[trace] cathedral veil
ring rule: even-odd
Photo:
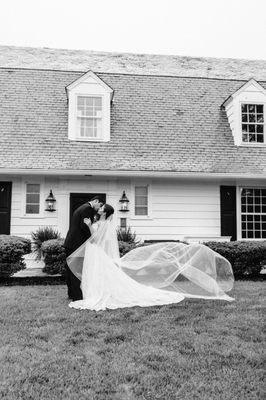
[[[230,262],[223,257],[206,246],[201,244],[193,244],[189,245],[177,242],[164,242],[136,248],[120,258],[116,230],[116,226],[111,216],[106,220],[100,223],[99,229],[83,244],[73,253],[67,259],[68,266],[75,276],[81,280],[84,257],[86,257],[86,262],[97,264],[95,260],[91,260],[90,255],[96,252],[90,252],[90,246],[95,245],[100,247],[99,252],[103,250],[109,261],[113,261],[121,270],[134,280],[146,286],[177,292],[186,297],[196,298],[234,300],[225,293],[232,289],[234,281],[233,271]]]

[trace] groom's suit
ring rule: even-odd
[[[70,227],[65,240],[64,245],[67,257],[71,254],[87,240],[91,235],[90,229],[84,222],[84,218],[90,218],[92,222],[95,215],[96,211],[92,208],[90,203],[85,203],[74,211],[70,224]],[[68,288],[68,295],[70,299],[75,300],[73,301],[82,299],[82,292],[80,288],[80,280],[72,273],[67,264],[66,265],[66,280]]]

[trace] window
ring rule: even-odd
[[[111,111],[111,102],[113,98],[113,89],[100,79],[96,74],[91,71],[89,71],[67,86],[66,89],[68,100],[68,136],[69,140],[80,142],[110,142]]]
[[[39,214],[40,212],[40,184],[26,184],[26,214]]]
[[[94,138],[101,138],[102,134],[102,97],[97,97],[77,96],[77,136],[84,139],[87,138],[93,139]]]
[[[266,239],[266,189],[248,188],[243,188],[241,192],[241,216],[242,238],[245,239]]]
[[[241,109],[242,131],[242,141],[249,143],[264,143],[264,108],[263,104],[242,104]]]
[[[147,216],[148,214],[148,186],[136,186],[135,189],[135,215],[142,216]]]

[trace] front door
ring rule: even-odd
[[[94,197],[96,196],[100,196],[105,202],[106,200],[106,194],[100,193],[70,193],[70,221],[75,210],[83,204],[89,201]]]
[[[10,234],[10,227],[11,207],[11,195],[12,183],[10,182],[0,182],[0,234]]]

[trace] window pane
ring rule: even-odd
[[[27,204],[26,207],[26,213],[29,214],[38,214],[39,212],[39,205],[31,204]]]
[[[256,108],[257,113],[263,113],[263,105],[257,105]]]
[[[40,196],[41,195],[37,194],[33,193],[35,194],[27,194],[26,197],[26,202],[28,203],[32,203],[39,204]]]
[[[145,186],[139,187],[141,186],[135,188],[135,192],[136,196],[147,196],[147,186]]]
[[[248,112],[250,113],[254,113],[255,111],[255,105],[249,104],[248,107]]]
[[[40,191],[40,184],[27,184],[27,193],[39,193]]]
[[[135,207],[135,215],[148,215],[148,208],[146,207]]]
[[[136,206],[146,206],[148,205],[148,201],[147,197],[136,197],[136,201],[135,202]]]
[[[257,114],[257,120],[258,124],[259,122],[263,123],[264,122],[263,115],[264,114]]]
[[[247,104],[242,104],[242,112],[245,113],[247,112]]]

